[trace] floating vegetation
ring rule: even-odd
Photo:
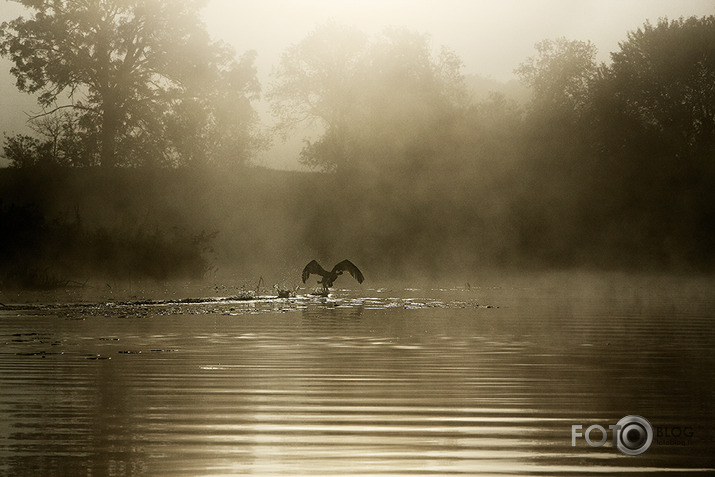
[[[462,299],[448,300],[421,296],[417,298],[414,293],[402,297],[374,292],[369,296],[353,296],[349,290],[336,290],[326,295],[299,294],[297,287],[292,289],[274,286],[277,296],[261,296],[248,299],[239,296],[204,298],[186,298],[175,300],[140,300],[117,302],[11,305],[2,309],[18,310],[18,315],[26,315],[50,321],[87,319],[91,320],[116,318],[138,320],[168,320],[185,319],[196,320],[197,326],[214,327],[214,322],[205,318],[214,315],[224,320],[247,318],[262,314],[267,320],[276,314],[295,313],[306,319],[355,320],[372,310],[409,314],[419,310],[440,309],[453,309],[488,310],[496,307]],[[176,341],[172,334],[149,335],[121,334],[115,330],[88,328],[97,334],[85,335],[69,341],[63,331],[65,327],[59,321],[57,333],[38,333],[34,326],[22,332],[8,333],[0,338],[17,359],[49,359],[98,361],[138,359],[137,355],[156,355],[157,360],[168,360],[174,357],[164,355],[185,351],[190,354],[192,350],[182,341]],[[134,328],[116,321],[117,326]],[[207,331],[207,336],[213,337],[214,333]]]
[[[55,314],[65,319],[74,320],[79,319],[83,316],[102,316],[126,319],[141,319],[156,315],[191,315],[218,314],[231,315],[252,314],[264,312],[279,312],[302,311],[308,307],[329,308],[342,308],[389,309],[400,308],[408,310],[431,308],[469,308],[494,309],[499,307],[491,304],[480,304],[472,300],[444,300],[433,298],[392,297],[388,296],[351,297],[343,290],[327,293],[318,293],[298,294],[298,287],[291,289],[274,286],[277,295],[257,296],[253,293],[241,294],[225,297],[186,298],[171,300],[154,300],[150,299],[99,303],[83,303],[24,305],[8,305],[3,309],[14,310],[30,310],[36,313]],[[13,341],[39,341],[40,337],[30,334],[13,336]],[[120,341],[117,337],[106,336],[97,338],[101,341]]]
[[[273,287],[276,293],[278,298],[286,298],[295,297],[297,291],[299,287],[295,285],[292,289],[282,285],[274,284]]]
[[[65,353],[63,352],[49,352],[42,350],[44,351],[26,352],[20,352],[14,353],[18,356],[38,356],[44,358],[49,355],[61,355]]]

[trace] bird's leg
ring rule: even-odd
[[[321,282],[322,287],[321,294],[321,295],[326,296],[329,294],[329,288],[325,282]]]
[[[329,291],[328,287],[324,284],[320,283],[321,287],[315,289],[313,294],[316,295],[325,297],[329,295]]]

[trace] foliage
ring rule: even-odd
[[[137,224],[133,226],[88,227],[78,214],[71,218],[64,216],[49,219],[36,206],[11,204],[7,206],[0,205],[0,278],[5,285],[29,288],[55,288],[80,279],[85,281],[88,276],[102,276],[106,278],[150,278],[162,280],[175,277],[200,278],[211,268],[208,257],[211,252],[210,245],[216,234],[203,231],[197,234],[189,234],[175,227],[168,230]]]
[[[258,99],[260,87],[254,62],[257,53],[251,50],[210,80],[203,78],[199,81],[194,78],[185,98],[175,103],[173,108],[166,114],[162,131],[157,131],[158,135],[165,137],[176,157],[184,164],[237,164],[247,162],[255,152],[267,146],[268,138],[260,132],[257,113],[253,109],[251,101]]]
[[[268,93],[274,115],[278,118],[277,132],[285,136],[299,125],[317,126],[326,131],[318,143],[308,141],[300,157],[304,164],[328,170],[348,160],[347,137],[348,122],[359,101],[358,81],[363,73],[363,63],[368,41],[363,33],[351,28],[331,23],[317,29],[301,42],[288,48],[283,54],[279,65],[274,74],[276,79]]]
[[[602,96],[599,100],[617,110],[620,116],[632,119],[644,134],[648,134],[671,153],[681,158],[704,153],[712,153],[715,149],[715,15],[698,19],[694,17],[670,21],[666,19],[660,20],[657,25],[646,24],[637,30],[629,33],[627,41],[621,43],[621,50],[612,54],[612,63],[603,76],[604,92],[614,98],[614,103],[608,104]]]
[[[555,40],[543,40],[535,45],[538,55],[527,59],[515,71],[524,83],[532,88],[535,103],[540,107],[557,108],[561,110],[578,112],[584,109],[589,103],[589,92],[597,74],[597,66],[595,59],[597,51],[595,46],[591,42],[575,41],[570,41],[563,37]]]
[[[8,159],[12,167],[30,167],[39,165],[45,155],[44,152],[45,147],[41,141],[31,136],[19,134],[12,137],[5,137],[5,141],[3,147],[4,157]]]
[[[315,123],[323,130],[318,140],[307,140],[301,155],[301,163],[326,171],[381,168],[380,160],[386,156],[396,158],[405,154],[411,142],[423,135],[439,121],[461,106],[466,98],[460,59],[445,47],[436,57],[431,51],[427,36],[403,30],[387,30],[375,40],[369,41],[360,32],[334,24],[328,24],[316,30],[300,43],[287,49],[274,76],[276,80],[269,92],[274,113],[279,119],[279,130],[285,134],[302,122]]]
[[[297,278],[306,258],[353,259],[372,277],[406,277],[409,271],[420,276],[453,277],[491,267],[593,267],[625,269],[714,270],[715,266],[715,171],[713,167],[714,55],[715,16],[657,22],[630,33],[608,64],[596,65],[593,44],[560,39],[542,42],[518,70],[534,94],[530,103],[522,105],[502,94],[491,94],[478,101],[468,96],[459,59],[450,50],[434,51],[425,35],[392,29],[373,39],[335,24],[323,27],[286,51],[270,93],[282,133],[313,120],[319,135],[306,140],[301,156],[304,163],[328,173],[273,171],[244,167],[233,170],[204,168],[98,170],[94,168],[19,168],[7,170],[0,197],[21,205],[41,200],[39,214],[23,213],[23,219],[1,229],[8,250],[42,250],[43,260],[23,275],[50,282],[55,269],[42,272],[55,254],[120,275],[134,269],[158,278],[182,270],[205,270],[209,243],[224,271],[251,276],[268,275],[272,269]],[[203,87],[211,81],[183,85],[195,93],[191,101],[177,99],[143,134],[120,139],[133,161],[164,155],[164,143],[187,163],[202,162],[201,151],[222,143],[227,150],[256,137],[249,129],[220,119],[235,110],[248,112],[253,64],[250,53],[231,70],[246,89]],[[5,153],[19,166],[86,160],[70,150],[96,150],[96,136],[80,115],[35,125],[41,140],[19,136],[6,139]],[[66,210],[77,205],[83,220],[66,219]],[[219,230],[218,235],[196,234],[195,230]],[[157,258],[152,250],[167,250]],[[63,227],[52,225],[59,216]]]
[[[3,156],[10,161],[10,167],[42,167],[65,166],[87,166],[94,165],[92,154],[89,152],[92,144],[92,138],[85,133],[79,123],[81,118],[77,115],[67,111],[63,111],[53,115],[36,118],[30,122],[30,126],[40,137],[35,137],[21,134],[11,137],[5,137],[3,148]]]
[[[575,51],[588,52],[583,43],[561,43],[560,54],[543,56],[549,61],[528,60],[518,71],[535,87],[535,98],[527,118],[527,134],[523,142],[532,191],[523,191],[518,208],[524,210],[522,230],[530,248],[554,251],[549,260],[557,256],[570,260],[574,253],[574,243],[587,244],[588,249],[609,250],[627,264],[640,259],[669,264],[700,261],[706,267],[713,262],[702,250],[715,241],[712,228],[704,225],[715,219],[714,202],[715,171],[711,166],[714,149],[715,73],[715,16],[671,21],[664,19],[630,33],[617,52],[612,53],[612,63],[596,69],[586,55],[575,55],[583,61],[573,61]],[[573,66],[569,75],[551,75],[551,65],[557,65],[556,72],[566,71],[564,64]],[[574,76],[575,84],[562,80]],[[557,101],[543,101],[556,96]]]
[[[17,87],[22,91],[39,94],[38,101],[47,115],[69,108],[80,115],[76,124],[81,132],[95,142],[92,148],[85,144],[86,153],[97,156],[94,161],[106,166],[120,164],[193,162],[211,157],[242,159],[257,147],[255,142],[246,140],[257,119],[249,103],[259,92],[250,54],[236,62],[230,49],[223,44],[212,42],[199,19],[200,0],[105,0],[94,2],[78,2],[67,0],[17,0],[35,12],[30,19],[20,18],[3,24],[0,33],[0,53],[10,58],[15,65],[11,71],[17,77]],[[184,128],[172,136],[186,139],[186,133],[206,148],[200,159],[180,141],[168,142],[167,129],[175,128],[179,114]],[[225,107],[237,107],[227,119]]]

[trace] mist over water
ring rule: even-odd
[[[1,310],[0,337],[6,343],[0,356],[3,420],[0,449],[2,471],[11,475],[45,475],[86,472],[119,475],[299,475],[468,474],[473,475],[578,474],[587,469],[598,476],[625,472],[651,475],[689,469],[694,473],[714,471],[709,449],[713,433],[713,298],[707,291],[712,281],[633,277],[593,276],[572,280],[562,276],[448,289],[337,290],[327,298],[304,295],[278,300],[139,303],[129,302],[15,306]],[[626,457],[610,445],[593,449],[583,440],[571,447],[571,424],[612,424],[628,414],[642,414],[655,427],[691,428],[692,438],[657,442],[642,456]]]
[[[235,51],[206,28],[198,1],[82,2],[17,0],[35,14],[0,25],[0,52],[13,67],[17,90],[36,94],[43,113],[27,122],[34,135],[10,133],[3,138],[0,203],[0,475],[536,475],[713,473],[715,320],[715,168],[715,16],[663,18],[628,32],[609,56],[587,39],[545,38],[514,68],[521,85],[466,74],[464,59],[449,45],[435,46],[429,33],[401,27],[365,30],[334,21],[314,26],[302,39],[285,44],[268,81],[259,70],[259,51]],[[294,145],[291,171],[256,166],[284,140]],[[616,447],[639,442],[638,428],[653,439],[650,449],[630,457]],[[606,430],[628,415],[645,420],[620,439]],[[501,56],[507,42],[485,41],[478,46]]]
[[[0,275],[6,287],[22,289],[91,284],[96,287],[134,280],[257,280],[271,276],[271,284],[290,280],[313,258],[327,266],[349,257],[374,280],[440,280],[460,285],[484,270],[591,270],[711,272],[715,265],[713,228],[715,175],[710,165],[715,132],[710,83],[715,74],[712,51],[713,16],[663,19],[627,33],[608,63],[598,64],[595,45],[588,40],[544,39],[514,70],[531,97],[518,100],[503,91],[486,94],[464,74],[462,59],[447,45],[438,49],[424,32],[392,27],[374,35],[335,21],[318,26],[299,42],[287,45],[267,85],[259,84],[253,51],[240,55],[210,40],[206,27],[193,16],[195,4],[176,11],[155,0],[155,38],[137,37],[137,55],[121,55],[124,47],[114,46],[113,93],[92,82],[104,69],[100,61],[77,64],[88,71],[86,104],[69,104],[34,121],[37,136],[6,136],[2,151],[13,167],[0,170],[0,221],[7,232],[0,236]],[[24,63],[26,27],[48,30],[41,44],[60,56],[65,45],[44,22],[78,22],[77,32],[97,30],[78,5],[64,13],[45,12],[35,24],[21,18],[4,26],[3,51],[13,59],[19,88],[45,89],[44,103],[62,100],[52,83],[66,85],[46,61]],[[305,138],[296,159],[311,172],[279,171],[252,166],[251,159],[271,143],[306,133],[306,126],[316,134]],[[276,127],[262,128],[254,105],[261,92],[270,104]],[[124,21],[141,23],[149,12],[124,6]],[[91,50],[93,38],[77,34],[75,40]],[[165,57],[138,57],[165,46]],[[109,28],[119,45],[127,39]]]

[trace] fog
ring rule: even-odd
[[[609,52],[615,51],[626,32],[637,28],[647,20],[655,23],[660,17],[677,18],[684,16],[713,14],[713,3],[707,0],[687,0],[683,1],[661,0],[594,1],[545,0],[536,2],[519,0],[493,1],[448,0],[440,2],[400,0],[333,1],[327,0],[268,0],[260,3],[247,0],[210,0],[203,14],[208,29],[216,37],[227,41],[239,51],[255,48],[259,54],[259,73],[268,76],[286,46],[299,42],[317,26],[330,21],[351,25],[371,35],[379,33],[388,27],[398,27],[428,33],[435,45],[446,45],[455,50],[464,63],[466,74],[477,74],[503,81],[514,79],[513,69],[525,58],[533,54],[533,45],[544,39],[564,36],[570,39],[592,41],[599,49],[599,60],[607,60]]]
[[[1,272],[4,286],[46,288],[140,280],[191,280],[236,286],[260,281],[289,288],[299,285],[301,267],[314,258],[327,268],[346,257],[359,266],[369,283],[436,281],[460,286],[490,274],[573,269],[664,273],[710,273],[714,266],[715,175],[710,164],[715,142],[713,38],[712,2],[438,2],[222,2],[214,0],[201,12],[202,25],[193,10],[172,12],[182,35],[156,25],[160,41],[145,48],[166,47],[152,68],[130,80],[120,76],[111,95],[90,80],[73,90],[81,99],[74,116],[57,113],[25,126],[24,101],[42,91],[53,93],[51,73],[36,76],[27,63],[25,85],[51,80],[29,95],[16,91],[11,74],[2,81],[4,154],[11,167],[0,170]],[[112,53],[119,72],[131,56],[122,45]],[[65,91],[45,103],[46,111],[73,100]],[[25,45],[5,37],[5,49],[21,57]],[[3,20],[20,15],[15,7],[2,12]],[[98,67],[89,61],[75,66],[96,72]],[[131,12],[122,21],[134,21],[141,13]],[[641,60],[660,67],[643,70]]]
[[[598,49],[598,61],[607,61],[611,51],[616,51],[626,32],[638,28],[647,20],[655,22],[662,17],[674,19],[684,16],[713,14],[712,0],[542,0],[538,1],[518,0],[499,1],[481,0],[410,1],[402,0],[333,1],[329,0],[270,0],[258,2],[247,0],[209,0],[201,13],[212,38],[227,42],[238,52],[254,49],[257,53],[256,64],[260,80],[265,87],[285,48],[300,41],[318,26],[330,21],[351,25],[371,35],[378,34],[388,27],[400,27],[429,34],[434,47],[446,45],[457,53],[464,63],[464,73],[500,83],[517,82],[513,70],[526,58],[534,54],[534,45],[543,39],[563,37],[575,40],[590,40]],[[26,113],[39,113],[35,97],[17,91],[9,71],[11,64],[8,59],[0,57],[0,120],[0,132],[11,134],[29,132]],[[270,151],[260,154],[255,161],[268,167],[300,169],[297,157],[303,139],[295,135],[289,142],[274,142]],[[27,12],[22,6],[11,0],[4,0],[0,9],[0,22],[11,20]],[[261,100],[256,106],[266,124],[273,123],[266,102]]]

